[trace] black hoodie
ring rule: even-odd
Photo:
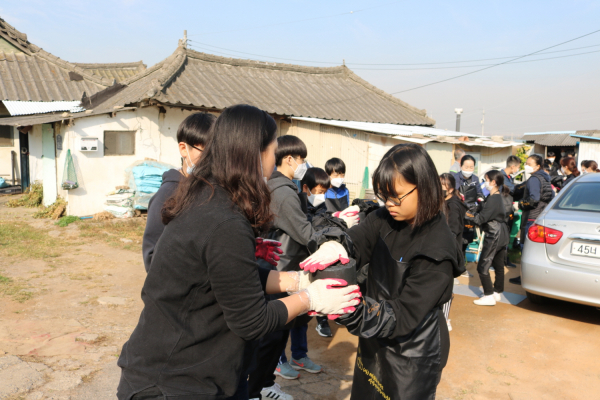
[[[453,195],[451,198],[445,201],[446,207],[446,212],[447,222],[450,229],[455,238],[460,249],[463,245],[463,234],[465,225],[464,221],[466,212],[468,208],[458,197]]]
[[[147,221],[142,243],[143,259],[146,272],[149,271],[155,247],[166,226],[162,223],[161,210],[165,202],[175,191],[179,183],[183,176],[179,169],[172,169],[167,171],[163,174],[161,186],[154,196],[150,199],[148,207]]]

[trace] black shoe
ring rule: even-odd
[[[332,337],[332,332],[329,325],[327,320],[322,320],[317,322],[316,330],[320,336],[325,337]]]
[[[521,285],[521,276],[518,277],[509,279],[509,282],[516,285]]]
[[[511,268],[516,268],[517,266],[517,265],[509,261],[507,261],[506,266],[506,267]]]

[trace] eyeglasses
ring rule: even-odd
[[[203,149],[201,149],[193,145],[189,144],[189,146],[199,151],[199,152],[203,152]]]
[[[387,201],[389,201],[395,206],[400,206],[404,198],[405,198],[417,189],[416,185],[414,188],[407,193],[401,197],[396,201],[391,198],[382,197],[381,200],[385,202],[383,203],[387,203]]]

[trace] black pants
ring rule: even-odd
[[[479,275],[484,291],[484,295],[492,295],[494,292],[501,293],[504,291],[504,263],[506,255],[506,248],[502,246],[497,252],[494,257],[492,261],[492,266],[495,270],[495,280],[493,284],[490,276],[489,271],[478,271]]]
[[[280,356],[285,349],[289,335],[289,330],[279,330],[266,335],[260,339],[254,370],[249,374],[248,387],[249,398],[260,398],[260,391],[265,387],[273,386],[275,382],[275,378],[274,371],[278,364]]]
[[[166,398],[165,397],[159,388],[154,386],[154,387],[149,388],[142,391],[136,394],[132,397],[132,400],[163,400]]]

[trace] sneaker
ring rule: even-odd
[[[478,299],[473,301],[475,305],[486,306],[494,306],[496,305],[496,301],[494,297],[494,295],[483,295]]]
[[[451,321],[449,318],[447,321],[448,330],[449,332],[453,330],[452,329]]]
[[[302,369],[308,372],[313,373],[318,373],[322,371],[322,367],[316,364],[311,360],[307,357],[297,360],[293,358],[289,363],[293,369],[298,370]]]
[[[521,276],[518,277],[509,279],[509,282],[516,285],[521,285]]]
[[[497,292],[495,292],[494,291],[493,296],[496,302],[500,302],[501,300],[501,294]]]
[[[507,261],[506,266],[508,268],[516,268],[517,266],[517,265],[509,261]]]
[[[326,319],[323,321],[318,321],[316,328],[316,330],[320,336],[325,337],[332,337],[332,332],[327,320]]]
[[[490,267],[489,270],[490,271],[495,271],[495,268],[494,267]]]
[[[266,388],[261,389],[261,396],[263,399],[268,398],[268,399],[285,400],[293,400],[293,396],[290,395],[282,391],[279,384],[275,383],[273,386]]]
[[[298,379],[300,374],[294,369],[292,368],[290,364],[286,362],[286,363],[279,364],[276,368],[274,372],[274,374],[288,380]]]
[[[460,275],[462,276],[460,277],[465,277],[469,278],[474,276],[474,275],[467,271],[466,271]]]

